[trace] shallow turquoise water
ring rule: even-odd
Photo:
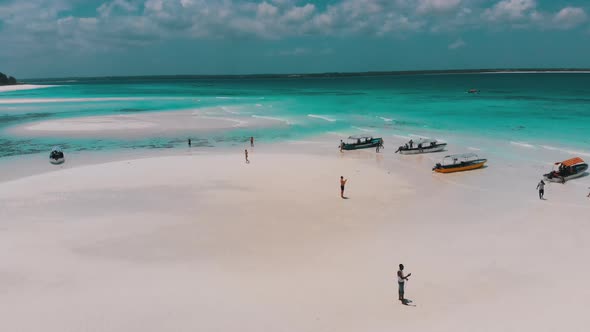
[[[345,135],[365,132],[379,134],[420,135],[424,130],[443,138],[446,132],[508,141],[586,149],[590,146],[590,74],[540,74],[482,74],[320,78],[226,79],[114,79],[43,82],[62,86],[49,88],[0,93],[0,156],[7,156],[47,151],[56,143],[72,151],[132,148],[171,148],[185,143],[185,135],[131,139],[76,139],[69,137],[18,137],[7,132],[10,127],[30,122],[61,118],[146,112],[229,107],[240,116],[259,116],[276,118],[288,121],[289,125],[255,130],[244,128],[216,133],[203,138],[196,135],[194,140],[197,145],[212,146],[241,143],[253,134],[260,140],[273,141],[302,139],[309,136],[333,132]],[[465,93],[470,88],[480,89],[479,95]],[[36,99],[44,102],[22,103],[23,99]]]

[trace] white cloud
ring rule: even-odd
[[[266,2],[263,2],[257,5],[257,16],[262,17],[272,17],[276,16],[278,12],[278,8],[275,6]]]
[[[502,0],[494,5],[493,7],[485,10],[483,16],[489,20],[493,21],[510,20],[517,20],[525,18],[527,14],[531,14],[534,13],[537,4],[536,4],[535,0]]]
[[[455,50],[466,46],[466,44],[462,39],[458,39],[452,43],[448,45],[448,49],[453,50]]]
[[[164,7],[164,0],[147,0],[144,5],[146,10],[157,12],[162,11]]]
[[[461,0],[417,0],[418,5],[416,9],[418,13],[422,14],[433,13],[444,13],[449,12],[457,8],[461,4]]]
[[[583,23],[587,20],[587,15],[583,9],[578,7],[565,7],[555,14],[553,18],[553,22],[556,28],[563,29],[569,29],[578,26]]]
[[[286,13],[284,17],[286,20],[293,21],[301,21],[309,17],[315,10],[315,5],[309,3],[305,5],[300,7],[295,6]]]
[[[97,8],[97,12],[102,16],[110,16],[112,11],[118,9],[122,10],[126,12],[131,12],[137,10],[136,5],[126,0],[112,0],[114,1],[104,3]]]
[[[478,0],[332,0],[323,5],[315,5],[316,1],[306,0],[105,0],[91,16],[75,17],[77,6],[88,5],[84,0],[0,0],[0,19],[3,23],[0,32],[0,39],[11,46],[10,50],[0,49],[0,54],[15,54],[16,50],[29,53],[33,50],[62,49],[86,50],[133,47],[161,40],[180,39],[235,39],[239,38],[286,39],[305,36],[326,37],[345,37],[356,36],[380,38],[402,37],[409,38],[414,34],[460,32],[466,29],[512,29],[523,27],[534,29],[568,29],[578,26],[587,21],[587,15],[583,8],[566,7],[557,12],[544,11],[535,0],[496,0],[487,8],[482,6],[490,1]],[[465,46],[463,41],[449,44],[450,50]],[[304,54],[303,49],[294,49],[291,54]]]

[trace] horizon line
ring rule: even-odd
[[[302,73],[270,73],[228,74],[157,74],[135,75],[117,75],[95,76],[72,76],[54,77],[32,78],[24,78],[20,79],[22,84],[22,80],[37,80],[41,81],[46,80],[83,79],[117,79],[140,78],[167,78],[171,79],[178,78],[193,78],[197,79],[201,78],[219,78],[223,79],[242,78],[310,78],[333,77],[352,77],[375,76],[417,75],[440,74],[466,74],[489,73],[590,73],[590,68],[483,68],[481,69],[447,69],[423,70],[374,71],[352,72],[343,71]]]

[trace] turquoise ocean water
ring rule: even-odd
[[[127,139],[56,137],[23,137],[11,132],[9,128],[28,123],[64,118],[163,111],[231,108],[233,113],[248,117],[268,117],[283,120],[286,125],[256,129],[238,128],[192,137],[197,144],[211,147],[243,143],[251,134],[264,141],[297,140],[329,133],[349,134],[370,133],[401,136],[426,132],[442,138],[448,133],[531,144],[564,147],[586,151],[590,150],[590,74],[576,73],[519,73],[515,74],[465,74],[409,75],[365,77],[311,78],[300,77],[208,79],[186,78],[143,78],[48,80],[41,82],[60,86],[48,88],[0,93],[0,157],[46,152],[54,145],[60,145],[70,151],[151,148],[172,148],[185,145],[186,135],[172,132],[154,137]],[[481,90],[478,94],[465,93],[470,88]]]

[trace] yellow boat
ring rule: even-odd
[[[486,159],[479,158],[476,154],[472,153],[463,154],[444,156],[442,163],[437,163],[433,169],[433,171],[440,173],[449,173],[465,171],[477,169],[482,168],[487,161]]]

